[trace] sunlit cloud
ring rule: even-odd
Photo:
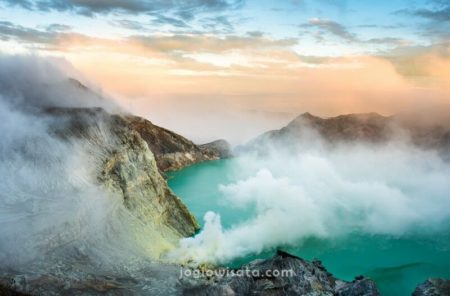
[[[136,112],[176,130],[189,132],[188,123],[206,112],[213,117],[210,121],[213,127],[214,118],[245,118],[249,109],[265,113],[293,114],[308,111],[324,116],[342,113],[374,111],[389,114],[423,104],[450,105],[450,63],[448,22],[437,13],[448,8],[445,1],[424,2],[413,9],[400,6],[379,12],[382,5],[375,9],[373,18],[361,2],[343,1],[302,1],[272,4],[248,1],[197,1],[165,1],[101,1],[97,2],[75,1],[1,1],[0,51],[10,53],[24,52],[63,57]],[[173,109],[182,110],[191,118],[175,120],[180,124],[172,127],[173,119],[162,118],[160,114]],[[348,14],[351,9],[359,9],[360,14],[349,21]],[[434,11],[433,18],[425,10]],[[45,22],[41,15],[49,16]]]

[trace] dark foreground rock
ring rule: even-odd
[[[349,282],[338,279],[328,272],[321,262],[317,260],[310,262],[281,251],[272,258],[265,260],[255,260],[234,271],[236,275],[218,276],[203,276],[199,278],[187,277],[180,278],[180,272],[181,266],[158,263],[149,263],[144,267],[131,273],[121,274],[110,273],[100,274],[93,269],[89,272],[79,270],[80,264],[72,260],[66,269],[62,270],[55,266],[51,267],[48,273],[44,275],[30,273],[26,275],[16,275],[12,274],[0,277],[1,292],[9,293],[0,295],[24,295],[15,293],[24,293],[28,295],[153,295],[206,295],[210,296],[233,295],[274,295],[345,296],[376,296],[380,295],[374,282],[370,279],[360,276]],[[244,276],[237,276],[240,272],[244,272]]]
[[[212,280],[206,280],[202,284],[196,285],[194,284],[184,290],[183,295],[285,295],[305,295],[324,296],[328,295],[351,296],[373,296],[380,295],[374,282],[370,279],[360,276],[349,282],[337,279],[330,273],[326,269],[321,262],[317,260],[310,262],[284,252],[280,251],[273,258],[265,260],[255,260],[235,271],[235,275],[240,271],[246,275],[242,276],[230,275]],[[245,270],[250,270],[246,273],[245,274]]]
[[[450,280],[446,279],[428,279],[423,283],[416,287],[415,291],[413,292],[413,296],[446,296],[450,295]]]
[[[74,260],[68,260],[67,264],[64,263],[54,264],[48,268],[44,274],[39,270],[35,269],[36,265],[30,264],[30,270],[25,274],[6,274],[0,276],[0,296],[22,296],[26,295],[31,296],[39,295],[52,296],[80,296],[78,295],[89,296],[105,295],[114,296],[143,295],[160,296],[181,295],[181,287],[178,279],[179,275],[179,267],[175,265],[159,264],[146,261],[144,262],[146,266],[141,269],[132,269],[128,272],[124,271],[99,271],[98,268],[89,267],[81,262],[77,262]],[[64,269],[60,269],[64,265]]]
[[[20,292],[18,292],[16,291],[8,285],[4,285],[0,284],[0,296],[24,296],[28,295]]]

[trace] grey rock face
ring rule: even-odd
[[[36,272],[29,272],[25,275],[0,275],[0,295],[10,296],[39,295],[51,296],[70,295],[87,295],[91,296],[104,295],[117,296],[134,295],[138,296],[143,295],[162,296],[181,295],[181,287],[178,280],[179,272],[179,267],[175,265],[170,265],[145,261],[141,268],[132,270],[128,272],[124,271],[99,271],[97,267],[85,268],[88,266],[84,263],[74,258],[67,262],[56,264],[60,267],[64,266],[62,270],[58,268],[55,264],[49,267],[44,274]]]
[[[379,295],[379,293],[374,282],[370,279],[361,277],[357,277],[354,281],[345,284],[337,289],[336,288],[335,295],[338,296],[372,296]]]
[[[412,295],[415,296],[446,296],[450,295],[450,280],[448,279],[428,279],[423,283],[417,286],[415,290]]]
[[[278,251],[276,256],[267,260],[255,260],[246,265],[242,266],[239,270],[243,271],[249,270],[248,274],[241,276],[227,276],[217,279],[207,281],[200,285],[190,287],[185,289],[184,295],[291,295],[330,296],[334,295],[347,296],[354,296],[358,295],[371,296],[378,296],[379,294],[374,282],[368,278],[358,277],[352,282],[348,282],[337,279],[327,271],[320,261],[316,261],[310,262],[281,251]]]

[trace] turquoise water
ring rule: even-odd
[[[310,238],[296,246],[279,246],[286,251],[307,259],[319,258],[327,269],[339,278],[351,280],[358,275],[368,276],[375,280],[382,294],[390,296],[399,295],[410,295],[416,285],[431,277],[441,277],[450,278],[450,229],[431,234],[420,234],[398,237],[355,233],[339,239],[324,239]],[[208,210],[220,213],[224,227],[229,227],[250,218],[253,214],[251,209],[238,209],[230,207],[224,201],[222,193],[218,189],[219,184],[226,184],[237,181],[241,176],[235,159],[229,159],[198,164],[169,174],[169,185],[183,200],[202,224],[204,215]],[[237,266],[254,258],[269,257],[274,254],[274,250],[268,250],[264,253],[252,255],[229,262],[229,266]]]

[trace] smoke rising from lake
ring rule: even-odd
[[[417,148],[403,135],[382,144],[357,143],[345,144],[330,147],[312,130],[303,137],[291,139],[282,145],[273,145],[270,141],[257,148],[264,154],[248,152],[239,157],[236,169],[240,181],[221,185],[219,189],[226,195],[224,203],[234,207],[255,208],[255,215],[244,222],[225,229],[220,223],[220,213],[206,212],[204,229],[196,237],[183,239],[178,250],[171,254],[172,258],[185,261],[225,263],[237,258],[286,245],[300,245],[306,239],[312,237],[331,239],[357,233],[405,236],[442,230],[450,217],[450,164],[444,161],[436,151]],[[291,146],[299,147],[293,152]]]

